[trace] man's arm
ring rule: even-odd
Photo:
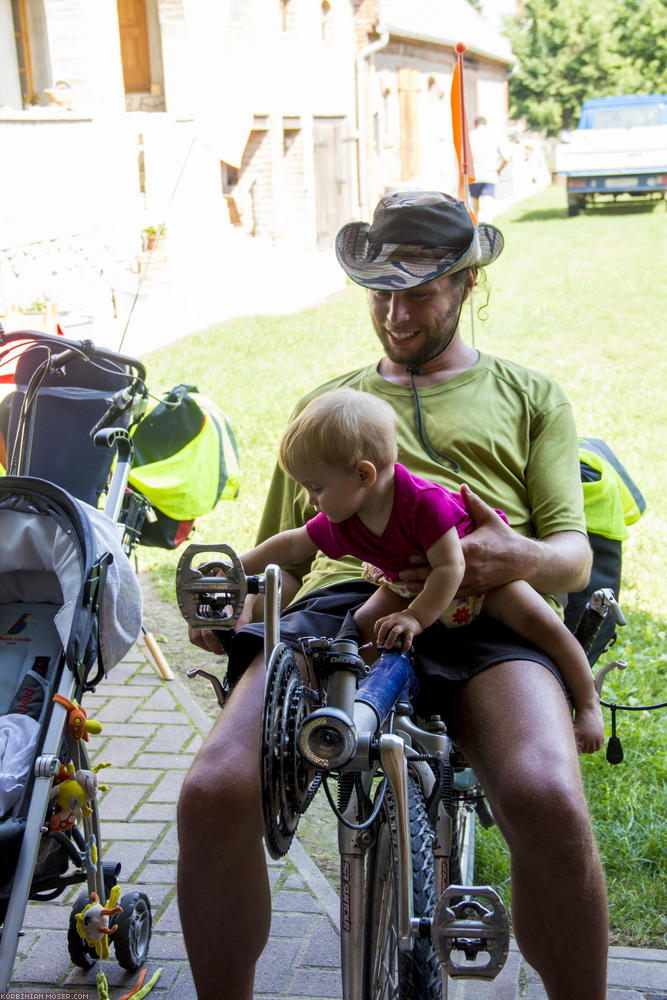
[[[579,531],[559,531],[540,539],[521,536],[511,528],[483,501],[467,487],[463,485],[461,493],[469,513],[476,525],[475,530],[461,540],[466,566],[463,583],[459,592],[461,596],[483,592],[506,583],[521,579],[525,580],[541,593],[554,594],[583,590],[589,580],[592,561],[592,556],[587,536]]]
[[[475,530],[460,540],[465,560],[465,574],[457,596],[467,596],[485,591],[523,578],[542,594],[556,594],[580,591],[588,584],[592,561],[592,555],[587,536],[581,532],[573,530],[559,531],[540,539],[522,536],[511,528],[496,512],[467,487],[463,485],[461,493],[469,513],[477,525]],[[421,557],[413,557],[414,568],[401,572],[400,577],[410,589],[417,589],[424,581],[430,570]]]

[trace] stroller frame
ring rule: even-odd
[[[58,643],[54,632],[49,639],[53,657],[47,674],[33,769],[19,795],[20,816],[10,815],[0,822],[0,841],[15,848],[20,841],[13,877],[5,879],[0,890],[0,993],[8,988],[28,899],[51,900],[71,885],[86,882],[88,894],[95,892],[104,903],[120,872],[120,864],[103,864],[101,854],[94,863],[91,846],[102,847],[99,814],[95,798],[89,801],[91,813],[82,817],[83,835],[75,825],[65,831],[45,831],[44,825],[55,778],[65,757],[78,769],[91,770],[84,740],[73,738],[68,729],[68,710],[61,702],[79,701],[84,691],[93,690],[105,673],[99,649],[99,612],[107,571],[112,558],[108,551],[95,558],[91,523],[78,501],[52,482],[27,475],[34,428],[34,409],[40,388],[37,384],[33,396],[26,387],[26,404],[20,416],[26,431],[22,453],[10,468],[18,474],[0,478],[0,512],[14,524],[29,515],[37,525],[49,525],[41,537],[41,549],[47,553],[50,525],[66,550],[69,543],[73,564],[78,563],[79,580],[72,571],[66,595],[73,604],[71,619],[59,630]],[[97,356],[126,376],[127,398],[109,391],[100,405],[106,409],[97,424],[99,428],[131,408],[137,395],[144,395],[145,368],[136,360],[96,348],[89,342],[77,342],[25,332],[18,335],[0,335],[0,350],[14,339],[33,339],[48,352],[44,368],[47,383],[64,367]],[[116,523],[132,460],[132,446],[128,431],[122,427],[97,431],[96,443],[110,451],[114,446],[119,454],[108,490],[105,514]],[[133,970],[143,964],[151,930],[150,904],[144,894],[132,893],[120,901],[124,911],[134,897],[141,896],[138,941],[124,942],[115,955],[122,966]],[[80,936],[72,940],[73,913],[70,919],[70,954],[76,965],[90,969],[96,954]],[[36,875],[41,845],[56,840],[55,861],[61,863],[57,872],[48,871]],[[30,579],[13,593],[9,585],[3,594],[18,601],[3,601],[3,607],[21,603],[32,596]],[[10,581],[21,575],[21,568],[7,574]],[[45,597],[46,591],[37,588],[35,598]],[[44,579],[50,567],[45,555]],[[51,592],[47,604],[54,606]]]

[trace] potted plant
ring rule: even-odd
[[[144,250],[151,251],[166,233],[166,229],[163,224],[157,228],[152,225],[147,225],[142,231],[142,242]]]

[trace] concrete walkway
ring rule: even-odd
[[[152,902],[154,924],[147,968],[149,977],[160,967],[163,971],[151,996],[158,1000],[193,1000],[196,996],[181,933],[175,891],[177,845],[175,823],[175,806],[181,782],[211,723],[178,679],[165,684],[149,663],[139,645],[84,702],[89,715],[103,722],[103,734],[90,740],[91,757],[113,763],[101,776],[110,789],[102,794],[100,807],[105,860],[122,863],[121,884],[124,890],[143,889]],[[312,1000],[340,999],[337,896],[296,841],[286,861],[268,863],[273,897],[273,915],[270,940],[258,966],[255,991],[256,1000],[308,997]],[[97,997],[95,982],[99,965],[87,973],[72,966],[67,952],[67,930],[72,899],[79,888],[50,903],[29,903],[9,994],[1,995],[80,998]],[[610,959],[608,1000],[664,1000],[667,996],[667,951],[613,948]],[[503,973],[491,984],[470,981],[450,987],[450,1000],[545,1000],[545,994],[534,973],[513,947]],[[129,991],[137,978],[116,966],[113,956],[101,965],[109,983],[111,1000]]]

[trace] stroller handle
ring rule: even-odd
[[[36,345],[42,345],[54,348],[54,353],[61,353],[64,348],[72,349],[88,357],[110,362],[132,369],[141,381],[146,381],[146,368],[138,359],[97,346],[90,340],[74,341],[61,336],[34,331],[26,330],[7,333],[0,328],[0,356],[4,348],[15,342],[33,338]]]

